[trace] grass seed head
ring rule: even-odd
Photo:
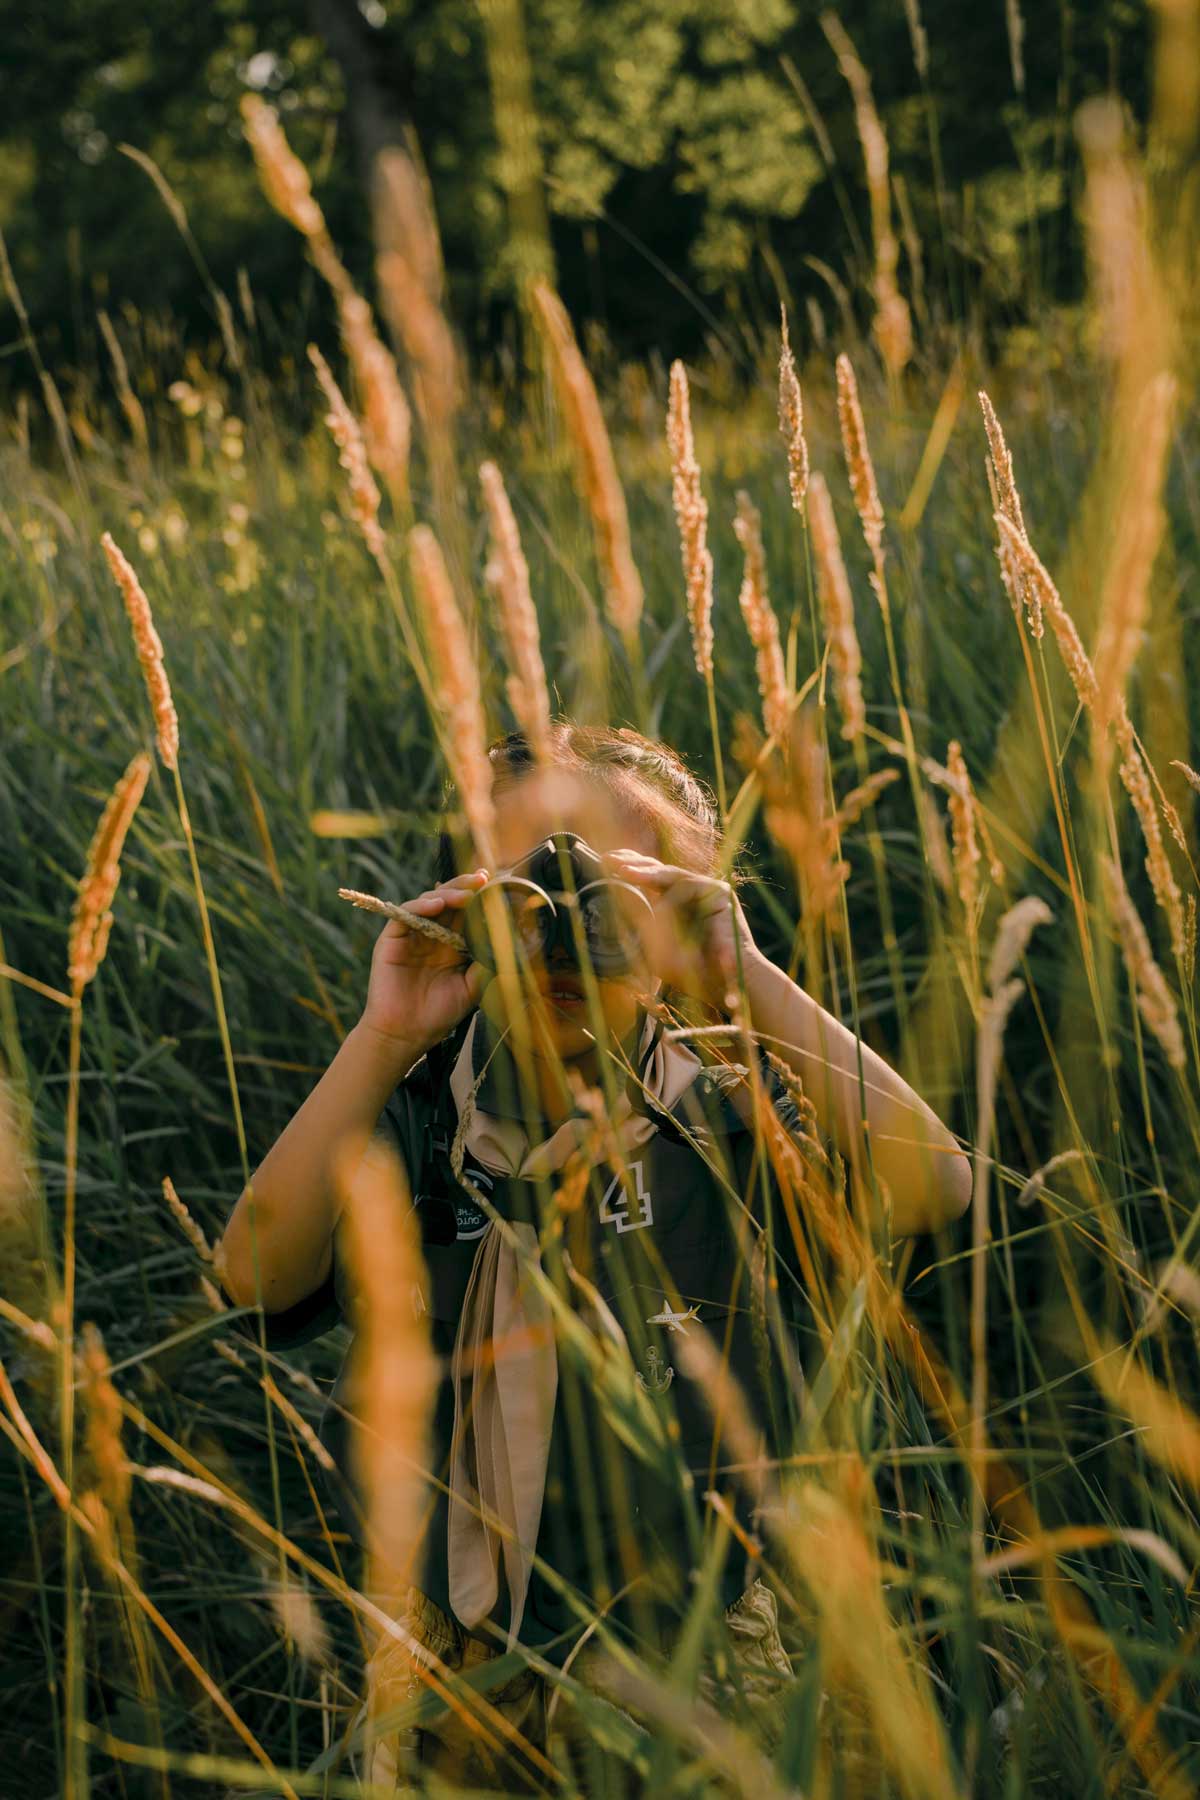
[[[1175,1001],[1162,972],[1153,956],[1146,930],[1127,890],[1117,865],[1107,856],[1101,864],[1108,903],[1117,925],[1123,960],[1135,992],[1138,1006],[1148,1027],[1162,1047],[1170,1066],[1182,1072],[1186,1065],[1186,1053]]]
[[[643,588],[632,554],[626,504],[599,400],[562,302],[547,283],[539,280],[531,290],[534,314],[541,329],[558,395],[575,451],[579,488],[591,515],[609,619],[626,640],[635,634],[643,611]]]
[[[836,367],[839,423],[850,482],[864,537],[877,569],[881,560],[884,519],[853,367],[848,356],[843,352],[838,356]]]
[[[809,522],[817,574],[818,589],[828,642],[834,685],[843,717],[842,736],[853,741],[865,727],[865,712],[860,681],[861,655],[855,626],[853,598],[842,555],[832,504],[823,476],[814,471],[809,487]]]
[[[347,474],[351,508],[370,553],[379,560],[385,553],[385,540],[378,518],[381,496],[370,470],[361,430],[322,354],[315,345],[309,344],[308,355],[330,407],[326,422],[339,450],[339,462]]]
[[[438,678],[439,698],[444,709],[446,754],[481,866],[494,867],[494,808],[492,798],[492,771],[487,754],[487,735],[476,660],[438,540],[429,526],[415,526],[408,539],[414,588],[424,616],[427,641],[431,649]]]
[[[666,435],[671,459],[673,503],[680,539],[687,608],[695,665],[699,674],[707,680],[713,675],[713,632],[711,620],[713,601],[713,561],[707,546],[707,504],[702,494],[700,468],[696,457],[690,413],[689,384],[684,364],[677,359],[671,366]]]
[[[179,742],[178,719],[165,666],[162,642],[155,628],[151,606],[134,569],[109,533],[104,532],[101,541],[111,572],[121,594],[131,625],[135,647],[152,706],[159,752],[165,767],[174,770],[177,765]]]
[[[738,490],[734,531],[743,552],[744,572],[739,594],[739,605],[756,653],[756,669],[763,710],[764,726],[768,736],[783,740],[792,710],[776,615],[769,601],[760,514],[744,490]]]
[[[794,510],[802,513],[808,489],[810,473],[808,449],[804,429],[802,393],[793,353],[790,345],[786,309],[781,306],[781,337],[778,410],[779,426],[787,447],[789,489]]]
[[[135,755],[112,792],[92,838],[74,906],[68,946],[68,976],[73,989],[79,991],[94,978],[104,957],[113,917],[110,909],[120,881],[120,860],[128,830],[146,788],[152,761],[145,751]]]
[[[550,706],[537,615],[530,588],[529,572],[518,529],[500,469],[489,460],[480,466],[480,479],[489,523],[490,553],[485,575],[488,588],[495,600],[512,670],[506,687],[512,710],[540,760],[549,757]]]

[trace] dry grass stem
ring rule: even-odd
[[[1101,864],[1108,903],[1117,924],[1123,959],[1137,998],[1137,1004],[1148,1027],[1160,1044],[1170,1066],[1181,1072],[1186,1067],[1186,1053],[1174,998],[1153,955],[1143,923],[1129,895],[1117,865],[1107,856]]]
[[[942,817],[932,796],[926,788],[920,788],[919,793],[919,805],[923,844],[930,869],[936,882],[943,892],[949,893],[954,885],[953,872]]]
[[[994,992],[999,992],[1009,980],[1025,950],[1034,929],[1039,925],[1052,924],[1054,916],[1047,903],[1038,896],[1030,895],[1021,899],[1005,912],[998,923],[987,971],[988,986]]]
[[[1120,755],[1118,771],[1139,821],[1146,847],[1145,865],[1157,903],[1167,916],[1173,952],[1177,958],[1183,958],[1186,949],[1182,897],[1171,868],[1160,826],[1145,762],[1136,740],[1123,699],[1119,697],[1115,733]]]
[[[487,753],[487,733],[475,657],[438,540],[429,526],[417,526],[409,535],[412,576],[438,678],[438,697],[443,708],[445,751],[481,865],[492,867],[495,863],[493,843],[494,811],[491,793],[492,772]]]
[[[899,291],[896,276],[900,249],[892,226],[888,144],[872,95],[869,76],[839,18],[832,11],[821,14],[821,25],[839,63],[839,68],[851,91],[863,155],[870,203],[875,257],[874,286],[876,306],[874,329],[884,363],[893,378],[899,375],[912,356],[912,327],[908,305]]]
[[[575,450],[579,489],[591,515],[610,621],[627,640],[636,633],[643,607],[643,586],[632,556],[626,505],[600,403],[562,302],[546,282],[537,282],[531,290],[534,314],[541,328],[557,391]]]
[[[791,702],[776,616],[769,600],[760,516],[745,490],[738,490],[734,533],[743,551],[744,569],[739,595],[739,604],[756,656],[756,670],[763,711],[764,726],[768,737],[782,740],[786,734],[791,711]]]
[[[432,920],[414,913],[402,905],[384,900],[366,893],[342,887],[338,891],[338,896],[357,908],[384,917],[397,920],[421,935],[454,948],[462,948],[465,939]]]
[[[177,765],[179,742],[178,720],[165,667],[162,642],[155,628],[151,606],[134,569],[109,533],[104,532],[101,541],[111,572],[121,594],[132,629],[135,647],[152,706],[159,754],[165,766],[173,770]]]
[[[271,204],[306,238],[315,239],[326,235],[324,217],[312,195],[310,179],[303,163],[291,150],[275,111],[256,94],[246,93],[241,97],[240,106],[246,135],[255,159],[264,191]]]
[[[813,472],[809,492],[809,518],[820,602],[829,644],[829,657],[839,704],[843,717],[842,736],[853,740],[865,727],[865,710],[860,683],[861,655],[856,632],[852,594],[842,555],[832,503],[822,474]]]
[[[146,788],[152,761],[146,751],[135,754],[113,791],[93,835],[74,906],[68,946],[68,974],[71,987],[76,994],[95,977],[104,956],[113,919],[111,907],[120,879],[120,860],[128,830]]]
[[[1178,768],[1194,791],[1200,792],[1200,774],[1184,762],[1176,759],[1171,761],[1168,766]]]
[[[135,439],[144,450],[147,446],[148,438],[145,413],[132,387],[124,354],[110,318],[103,309],[98,309],[96,316],[112,365],[119,402]]]
[[[687,608],[695,665],[700,675],[708,681],[713,675],[713,633],[711,619],[713,600],[713,561],[707,546],[707,504],[702,494],[700,466],[696,457],[690,413],[689,384],[684,364],[677,359],[671,366],[666,435],[671,460],[673,505],[679,533]]]
[[[781,347],[780,352],[778,410],[779,426],[787,448],[789,488],[793,508],[803,514],[810,476],[809,454],[804,429],[802,394],[794,356],[790,345],[786,309],[781,306]]]
[[[371,472],[360,428],[322,354],[314,344],[309,344],[308,355],[329,405],[326,422],[339,450],[339,462],[347,474],[351,509],[370,553],[379,560],[385,553],[385,539],[378,517],[381,496]]]
[[[202,1229],[178,1194],[171,1179],[168,1175],[162,1179],[162,1189],[165,1200],[180,1229],[200,1258],[207,1263],[213,1262],[213,1252]]]
[[[516,718],[540,760],[549,756],[550,705],[537,616],[530,588],[529,573],[518,529],[500,469],[489,460],[480,467],[480,479],[489,523],[490,555],[485,572],[486,584],[495,599],[512,672],[507,683],[508,697]]]
[[[884,517],[865,429],[855,374],[848,355],[840,353],[836,365],[838,415],[844,452],[852,490],[864,537],[878,573],[882,557]]]
[[[115,1548],[113,1529],[126,1519],[132,1481],[121,1441],[122,1406],[111,1379],[110,1363],[100,1332],[92,1323],[84,1323],[81,1333],[82,1345],[80,1355],[86,1411],[85,1443],[98,1502],[88,1509],[98,1537],[102,1554],[112,1554]]]

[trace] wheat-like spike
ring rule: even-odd
[[[838,415],[845,457],[852,490],[864,537],[877,569],[881,560],[884,519],[853,367],[845,352],[838,355],[836,366]]]
[[[1109,904],[1117,923],[1124,963],[1134,987],[1138,1006],[1148,1027],[1161,1045],[1170,1065],[1179,1071],[1186,1067],[1186,1052],[1179,1024],[1175,1000],[1152,953],[1144,925],[1129,895],[1118,867],[1110,858],[1104,857],[1101,864]]]
[[[369,894],[339,886],[338,896],[357,908],[397,921],[431,940],[461,950],[466,942],[463,937],[397,903],[390,902]]]
[[[1181,894],[1171,869],[1162,834],[1144,759],[1136,741],[1123,697],[1118,696],[1118,710],[1114,728],[1120,755],[1118,770],[1140,824],[1147,851],[1145,865],[1157,902],[1167,916],[1173,952],[1178,959],[1185,953],[1185,929]]]
[[[1200,774],[1183,761],[1173,759],[1168,766],[1179,769],[1194,791],[1200,792]]]
[[[575,449],[579,488],[591,515],[606,596],[607,611],[615,628],[628,639],[636,632],[643,610],[643,588],[632,554],[626,505],[599,400],[562,302],[546,282],[538,281],[531,290],[534,312],[541,327],[560,400]]]
[[[512,671],[506,689],[516,717],[539,759],[548,757],[550,726],[550,706],[546,676],[541,652],[539,626],[530,588],[529,573],[516,521],[499,467],[490,460],[481,465],[480,478],[489,524],[491,553],[484,573],[489,590],[495,598]]]
[[[325,234],[325,222],[320,208],[312,196],[310,180],[305,166],[290,148],[275,111],[255,93],[242,95],[240,106],[246,134],[256,161],[264,190],[271,204],[307,239]]]
[[[778,410],[779,426],[787,447],[789,489],[793,508],[803,514],[810,476],[809,454],[804,428],[802,393],[794,356],[790,344],[786,308],[781,305],[781,338]]]
[[[408,473],[411,444],[411,413],[393,358],[376,333],[367,301],[352,291],[338,307],[343,337],[357,382],[362,406],[362,434],[367,456],[384,481],[394,503],[401,504],[408,496]]]
[[[110,1363],[100,1331],[89,1321],[82,1326],[80,1360],[86,1409],[86,1444],[97,1487],[82,1498],[91,1503],[85,1508],[96,1531],[97,1545],[103,1555],[110,1555],[116,1550],[112,1529],[126,1518],[131,1488],[131,1476],[121,1440],[122,1405],[111,1378]]]
[[[120,859],[130,824],[145,791],[151,768],[151,757],[144,751],[135,755],[115,787],[93,834],[74,906],[68,945],[68,975],[72,988],[78,992],[93,979],[103,959],[112,922],[111,905],[120,881]]]
[[[309,344],[308,355],[330,408],[325,421],[339,449],[339,462],[347,474],[351,508],[370,553],[378,559],[385,555],[385,541],[378,517],[381,496],[370,469],[360,428],[317,345]]]
[[[1081,702],[1095,719],[1098,693],[1095,673],[1074,624],[1059,595],[1057,589],[1026,536],[1002,510],[994,515],[1000,537],[1000,563],[1002,575],[1014,606],[1018,606],[1022,596],[1021,581],[1026,578],[1050,622],[1063,659]]]
[[[377,255],[376,268],[381,307],[394,340],[402,344],[412,366],[415,397],[419,411],[432,440],[448,448],[450,431],[460,400],[462,386],[458,355],[451,327],[436,298],[406,254],[390,248]]]
[[[179,745],[179,724],[165,667],[162,642],[155,628],[151,606],[135,570],[109,533],[105,532],[100,540],[131,624],[135,648],[151,702],[159,752],[165,767],[174,770],[177,765]]]
[[[760,514],[744,490],[738,490],[734,532],[743,552],[744,572],[739,594],[739,605],[756,653],[756,670],[763,711],[764,727],[768,736],[781,741],[785,736],[791,713],[791,702],[776,616],[768,596],[765,557],[762,539]]]
[[[874,283],[876,304],[874,330],[885,365],[893,376],[898,376],[912,356],[912,329],[909,308],[899,291],[896,278],[900,249],[892,226],[887,139],[875,105],[867,72],[840,20],[831,10],[821,14],[820,23],[835,53],[842,74],[850,88],[862,150],[871,209],[875,259]]]
[[[671,460],[673,504],[680,540],[687,609],[696,669],[706,681],[713,675],[713,633],[711,619],[713,600],[713,561],[707,546],[707,505],[702,492],[700,467],[696,458],[690,412],[689,384],[684,364],[678,359],[671,365],[666,434]]]
[[[414,527],[408,538],[414,587],[422,612],[438,678],[438,695],[445,713],[444,747],[481,865],[495,867],[493,841],[495,819],[484,712],[475,658],[439,542],[429,526]]]
[[[947,769],[952,781],[948,795],[948,807],[951,823],[952,859],[957,889],[970,927],[973,931],[978,897],[978,866],[980,854],[975,828],[975,813],[969,776],[960,743],[951,739],[947,751]]]
[[[162,1178],[162,1191],[167,1204],[181,1230],[201,1259],[210,1264],[213,1260],[213,1252],[202,1229],[178,1194],[173,1182],[168,1175]]]
[[[900,770],[893,768],[886,768],[874,772],[845,796],[839,806],[833,822],[840,832],[856,824],[868,807],[874,805],[880,794],[895,781],[900,778]]]
[[[832,503],[822,474],[813,472],[809,490],[809,522],[818,581],[818,590],[829,646],[829,656],[843,721],[842,736],[853,740],[865,727],[865,711],[860,682],[861,657],[854,620],[853,599],[842,555]]]

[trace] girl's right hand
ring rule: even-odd
[[[360,1023],[373,1033],[417,1057],[442,1039],[472,1007],[478,1005],[487,972],[464,953],[389,918],[380,933],[373,952],[367,999]],[[405,908],[435,921],[452,931],[458,928],[455,915],[487,881],[486,870],[477,870],[446,881],[405,903]]]

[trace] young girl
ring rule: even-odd
[[[337,1154],[347,1139],[378,1131],[401,1153],[421,1227],[428,1282],[422,1299],[443,1373],[431,1430],[430,1506],[404,1622],[434,1660],[462,1672],[518,1640],[552,1663],[571,1662],[596,1613],[646,1655],[670,1650],[691,1599],[687,1577],[705,1556],[714,1517],[704,1496],[722,1487],[736,1511],[746,1481],[721,1477],[722,1423],[685,1353],[704,1332],[750,1408],[767,1456],[786,1455],[795,1426],[806,1307],[798,1264],[754,1121],[745,1067],[703,1063],[685,1039],[664,1035],[672,996],[723,1009],[741,980],[748,1031],[800,1076],[821,1132],[848,1160],[865,1206],[883,1206],[893,1236],[939,1229],[964,1211],[971,1192],[971,1168],[948,1129],[890,1067],[819,1006],[759,950],[730,885],[719,878],[719,827],[711,801],[674,752],[629,730],[606,731],[556,722],[550,764],[537,765],[519,733],[491,745],[497,870],[456,870],[452,837],[441,834],[437,883],[408,908],[453,928],[482,888],[546,845],[581,844],[644,902],[624,909],[638,948],[628,968],[601,968],[593,984],[562,936],[528,958],[516,1017],[505,1006],[506,982],[446,944],[389,920],[376,942],[364,1012],[328,1069],[270,1151],[232,1214],[223,1242],[226,1289],[238,1304],[264,1306],[269,1343],[300,1344],[337,1321],[350,1303],[335,1247]],[[787,1675],[772,1594],[748,1559],[738,1532],[719,1575],[729,1634],[746,1668]],[[406,1762],[485,1785],[470,1735],[454,1716],[379,1748],[371,1778],[401,1779]],[[535,1261],[575,1313],[630,1358],[638,1385],[597,1396],[596,1369],[521,1264]],[[548,1684],[527,1668],[487,1695],[529,1745],[545,1747]],[[763,1056],[760,1079],[785,1126],[799,1122],[787,1089]],[[348,1476],[342,1409],[332,1406],[326,1438]]]

